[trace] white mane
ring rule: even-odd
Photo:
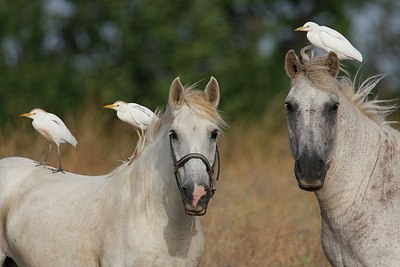
[[[195,85],[185,87],[182,105],[188,105],[193,112],[199,117],[207,119],[216,123],[222,131],[227,125],[225,121],[222,118],[219,111],[207,100],[204,91],[197,90],[197,84],[193,84]],[[139,156],[143,151],[147,145],[153,142],[155,137],[159,132],[163,125],[167,124],[172,122],[173,118],[173,111],[170,105],[168,104],[164,112],[160,109],[157,109],[155,113],[156,115],[154,119],[151,123],[144,137],[138,140],[136,148],[136,156]]]
[[[352,82],[349,74],[341,66],[341,71],[345,74],[335,79],[326,72],[327,67],[324,64],[327,57],[324,55],[315,57],[309,46],[305,46],[301,51],[302,60],[306,76],[315,84],[317,88],[329,90],[332,86],[338,88],[355,105],[367,116],[379,124],[386,124],[393,123],[393,121],[386,121],[387,116],[394,112],[398,108],[398,104],[393,104],[393,100],[380,100],[375,97],[371,98],[373,90],[379,82],[383,79],[384,75],[378,75],[372,76],[363,81],[360,86],[355,85],[357,78],[357,74]]]

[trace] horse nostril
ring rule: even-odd
[[[187,188],[184,186],[182,186],[182,190],[184,194],[185,193],[186,195],[187,191]]]
[[[204,188],[205,192],[205,196],[210,196],[211,194],[211,188],[209,186],[205,186]]]

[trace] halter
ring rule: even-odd
[[[211,165],[208,159],[203,155],[199,153],[189,153],[184,156],[179,160],[176,159],[175,153],[172,144],[172,139],[171,134],[169,135],[170,141],[170,147],[171,155],[173,163],[174,173],[178,187],[181,190],[181,185],[179,181],[178,174],[178,170],[186,164],[189,160],[194,159],[199,159],[205,164],[207,172],[209,176],[209,182],[211,190],[211,196],[212,198],[216,190],[215,185],[219,178],[220,172],[220,161],[218,147],[216,144],[216,150],[215,152],[213,164]],[[218,161],[218,168],[216,177],[214,177],[215,171],[215,165]]]

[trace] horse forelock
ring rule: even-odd
[[[334,92],[338,89],[340,85],[338,80],[329,73],[329,68],[325,63],[327,59],[327,56],[315,56],[314,58],[312,54],[307,58],[303,58],[303,68],[305,76],[314,84],[315,88],[323,90],[330,92]]]
[[[393,100],[379,100],[376,98],[370,98],[373,90],[377,84],[383,77],[383,75],[377,75],[369,77],[358,86],[355,85],[356,76],[353,82],[346,71],[341,68],[344,75],[336,78],[331,76],[328,71],[329,70],[325,63],[327,59],[327,55],[314,56],[313,53],[308,51],[309,47],[304,47],[301,51],[304,72],[304,76],[300,76],[294,80],[294,84],[305,77],[313,84],[316,89],[324,90],[328,92],[339,92],[345,96],[362,112],[368,117],[379,124],[387,124],[392,122],[386,121],[386,117],[397,109],[399,105],[393,104]]]
[[[196,90],[196,85],[189,87],[185,89],[185,94],[184,92],[182,106],[187,105],[190,109],[194,113],[201,118],[211,121],[217,124],[221,129],[227,125],[222,118],[217,108],[208,100],[206,95],[204,91]]]
[[[138,140],[136,151],[136,155],[139,156],[144,150],[148,143],[151,143],[154,139],[164,127],[163,126],[167,125],[171,125],[175,115],[174,114],[175,111],[179,111],[182,107],[186,105],[189,107],[190,111],[200,118],[202,118],[214,122],[219,127],[221,131],[226,127],[226,123],[221,116],[217,108],[209,102],[204,91],[197,90],[195,85],[185,87],[184,93],[182,97],[182,103],[178,107],[174,108],[168,103],[164,112],[160,108],[156,112],[156,119],[152,121],[144,137]]]

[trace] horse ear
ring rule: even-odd
[[[301,72],[302,74],[302,66],[299,59],[295,53],[293,49],[288,51],[285,57],[285,69],[287,74],[290,78],[294,78],[298,76]]]
[[[340,66],[338,55],[334,52],[330,51],[332,52],[329,52],[326,62],[327,63],[325,63],[328,68],[328,71],[331,76],[335,78],[338,75]]]
[[[178,77],[174,79],[170,87],[169,96],[169,101],[170,105],[172,108],[176,108],[180,106],[182,104],[183,98],[184,88],[180,81],[180,78]]]
[[[214,77],[211,77],[209,82],[208,83],[205,88],[205,94],[209,102],[215,106],[216,107],[217,107],[219,103],[220,93],[219,89],[219,85],[217,81]]]

